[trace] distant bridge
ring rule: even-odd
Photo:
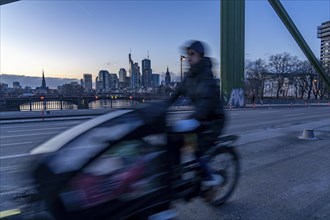
[[[30,111],[35,110],[32,105],[39,104],[38,109],[43,109],[47,104],[56,102],[59,110],[64,110],[67,103],[76,105],[78,109],[88,109],[90,103],[99,100],[110,100],[111,106],[112,108],[112,102],[115,100],[123,100],[132,101],[132,103],[141,103],[145,101],[153,100],[157,100],[167,98],[154,95],[150,95],[138,94],[132,95],[115,94],[111,95],[101,95],[79,96],[63,96],[53,97],[55,96],[42,95],[30,97],[0,97],[0,111],[20,111],[22,105],[28,105]]]

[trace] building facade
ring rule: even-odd
[[[5,93],[6,92],[8,88],[8,84],[0,83],[0,91],[1,93]]]
[[[13,88],[16,89],[21,89],[20,83],[18,82],[13,82]]]
[[[317,37],[321,39],[321,44],[320,57],[321,63],[327,75],[330,75],[330,21],[327,21],[318,26]]]

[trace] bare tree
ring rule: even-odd
[[[294,87],[296,98],[298,97],[298,89],[297,78],[299,78],[301,65],[302,61],[298,59],[297,55],[290,58],[290,59],[288,71],[285,75],[285,76],[288,81],[288,86],[284,89],[286,89],[285,93],[287,97],[288,96],[288,92],[290,88]]]
[[[294,63],[298,61],[296,57],[292,57],[290,54],[285,52],[285,53],[273,55],[272,54],[269,58],[269,69],[271,74],[273,75],[277,85],[276,86],[276,96],[278,99],[281,92],[283,96],[284,94],[283,86],[285,81],[285,78],[287,78],[294,72],[293,67],[294,67]]]
[[[327,86],[325,82],[318,76],[317,82],[319,83],[317,83],[318,89],[318,93],[319,97],[321,100],[325,97],[326,97],[330,98],[330,88],[328,87]],[[327,64],[323,63],[323,67],[326,74],[329,75],[330,75],[330,65],[325,65]],[[320,62],[322,61],[320,60],[319,60]]]
[[[301,98],[305,98],[304,97],[305,92],[307,95],[307,99],[310,99],[313,91],[313,84],[315,84],[315,80],[317,80],[317,74],[315,70],[308,60],[301,62],[299,70],[299,77],[297,80],[297,82],[299,86],[301,94]]]
[[[262,59],[258,59],[254,61],[247,61],[246,64],[245,72],[246,78],[246,88],[247,94],[249,94],[252,96],[259,97],[263,100],[264,94],[265,81],[268,67],[266,61]]]
[[[329,99],[330,95],[330,91],[325,82],[320,80],[319,83],[319,96],[321,100],[326,97],[328,97]]]
[[[275,90],[275,92],[271,91],[272,94],[276,93],[276,98],[283,96],[288,96],[290,88],[294,90],[296,99],[297,97],[311,99],[312,95],[314,99],[322,99],[330,96],[330,91],[325,84],[320,78],[308,60],[303,61],[299,60],[296,56],[292,56],[288,53],[280,53],[282,54],[271,55],[268,60],[268,64],[264,59],[259,59],[251,61],[246,61],[245,72],[246,92],[249,96],[263,99],[268,85]]]

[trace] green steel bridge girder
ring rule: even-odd
[[[221,65],[220,69],[221,87],[225,101],[227,101],[232,90],[236,88],[244,88],[244,70],[245,24],[245,0],[221,0],[220,31],[221,29]],[[304,39],[283,6],[279,0],[268,0],[271,5],[296,42],[328,88],[330,88],[330,82],[329,77],[325,72],[321,64],[317,59]]]
[[[321,64],[317,59],[304,39],[297,28],[287,12],[279,0],[268,0],[271,5],[282,21],[291,34],[294,39],[303,52],[307,58],[319,75],[321,77],[328,87],[329,90],[330,88],[330,82],[329,77],[325,72]]]
[[[221,39],[221,54],[220,59],[221,65],[220,69],[221,89],[226,102],[229,99],[232,89],[240,88],[244,88],[244,70],[245,32],[245,0],[221,0],[221,16],[220,21]]]

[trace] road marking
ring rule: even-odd
[[[233,113],[229,114],[232,116],[237,116],[242,114]]]
[[[0,214],[0,218],[5,218],[16,215],[21,214],[21,211],[18,209],[12,209],[10,210],[1,211]]]
[[[41,131],[50,130],[56,130],[66,128],[71,128],[69,127],[57,127],[55,128],[50,128],[36,129],[22,130],[8,131],[6,132],[10,133],[25,132],[34,131],[38,131],[43,130]]]
[[[289,116],[289,117],[301,115],[307,115],[307,113],[297,113],[297,114],[283,115],[281,116]]]
[[[22,157],[31,156],[31,154],[19,154],[15,155],[11,155],[5,156],[0,157],[0,160],[7,159],[17,158]]]
[[[19,142],[21,143],[17,143],[5,144],[0,144],[1,147],[8,146],[17,145],[30,144],[34,142]]]
[[[56,132],[51,132],[53,133],[43,133],[29,134],[21,135],[7,136],[2,136],[0,137],[1,139],[8,138],[22,137],[31,136],[35,136],[39,135],[37,136],[45,135],[56,134]]]
[[[262,112],[263,111],[257,113],[266,114],[273,113],[280,112],[278,111],[266,111]]]
[[[29,124],[25,124],[20,126],[16,124],[14,125],[9,126],[5,126],[0,124],[0,129],[4,129],[17,128],[23,128],[30,127],[28,128],[34,127],[38,128],[39,127],[43,127],[46,125],[38,125],[32,126]],[[51,123],[52,127],[53,126],[60,125],[73,125],[83,123],[80,121],[75,121],[77,122],[73,122],[59,123],[61,122],[57,123]],[[47,122],[47,123],[46,127],[47,126],[51,125],[49,124],[48,123],[50,123],[51,122]]]

